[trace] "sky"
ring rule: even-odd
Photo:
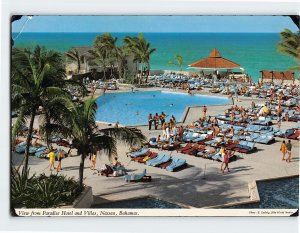
[[[250,32],[279,32],[286,28],[288,28],[293,31],[299,30],[289,17],[283,16],[33,16],[31,20],[26,20],[29,18],[25,16],[18,21],[13,22],[12,27],[13,32],[92,32]]]

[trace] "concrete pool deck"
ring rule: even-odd
[[[182,204],[186,206],[200,208],[207,208],[215,206],[230,205],[249,202],[253,201],[250,193],[248,184],[256,180],[272,179],[299,175],[299,141],[292,140],[292,162],[288,163],[281,160],[280,144],[283,139],[276,137],[276,142],[270,145],[256,144],[258,151],[254,153],[245,155],[237,153],[239,159],[229,164],[231,171],[223,174],[220,170],[221,163],[216,161],[209,160],[179,153],[167,151],[159,151],[159,152],[186,159],[189,166],[185,169],[174,173],[158,168],[148,166],[131,161],[125,154],[129,149],[122,144],[118,144],[119,161],[125,166],[129,173],[139,173],[146,167],[147,173],[152,176],[152,182],[146,183],[126,183],[123,177],[110,177],[98,176],[95,171],[89,170],[90,163],[87,157],[85,164],[84,179],[85,184],[92,187],[93,193],[95,197],[95,204],[99,204],[111,201],[117,201],[126,199],[150,196],[170,202]],[[80,156],[75,156],[75,150],[72,150],[73,157],[65,158],[62,162],[63,170],[61,174],[71,177],[78,178],[78,169],[80,160]],[[30,157],[29,162],[30,172],[39,174],[44,172],[47,175],[51,174],[48,167],[49,161],[47,160]],[[184,125],[192,122],[201,116],[201,107],[193,107],[189,109]],[[208,115],[213,115],[224,112],[228,105],[226,106],[208,106]],[[147,126],[140,126],[139,128],[148,137],[155,137],[159,134],[161,134],[161,130],[156,130],[149,131]],[[23,158],[23,155],[12,153],[12,161],[14,165],[18,166]],[[250,106],[252,98],[240,98],[241,102],[236,103],[245,107]],[[103,166],[109,159],[105,156],[100,156],[96,166]],[[290,122],[282,122],[282,128],[288,128],[296,123]],[[257,103],[263,103],[263,101],[257,100],[253,100]],[[104,125],[99,123],[99,127],[107,127]],[[152,150],[158,152],[157,148]]]

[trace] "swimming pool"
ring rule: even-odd
[[[149,113],[155,114],[156,113],[160,114],[163,112],[168,115],[167,119],[168,121],[173,114],[178,122],[180,121],[184,111],[187,106],[195,106],[219,104],[229,104],[229,99],[225,97],[218,97],[203,95],[189,95],[186,93],[178,93],[162,91],[145,91],[143,92],[134,92],[112,93],[107,93],[101,96],[97,99],[98,109],[96,115],[96,121],[115,123],[118,122],[124,125],[143,125],[148,124],[148,117]]]
[[[240,205],[231,207],[229,208],[238,209],[251,209],[255,208],[276,209],[299,209],[299,177],[295,177],[293,178],[289,178],[276,180],[266,181],[257,181],[257,187],[259,192],[260,198],[260,202],[251,204]]]

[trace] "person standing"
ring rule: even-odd
[[[176,120],[174,116],[173,114],[170,120],[171,127],[174,128],[176,127]]]
[[[151,128],[153,120],[151,112],[148,117],[149,130],[151,130]]]
[[[281,118],[278,118],[278,120],[277,124],[279,129],[281,128]]]
[[[288,144],[287,142],[286,147],[287,156],[288,156],[286,160],[286,162],[291,162],[291,153],[292,147],[291,140],[288,140]]]
[[[280,150],[282,153],[282,160],[285,160],[286,149],[286,145],[285,140],[283,140],[281,145]]]
[[[229,152],[231,151],[225,150],[225,153],[223,155],[223,160],[222,164],[223,165],[224,162],[225,166],[223,170],[222,171],[222,165],[221,167],[222,172],[224,173],[224,172],[227,167],[227,171],[230,172],[229,167],[229,160],[231,155],[234,155]]]
[[[91,170],[95,170],[96,164],[96,160],[97,156],[95,152],[94,152],[91,157]]]
[[[154,122],[155,130],[157,130],[159,122],[159,116],[157,112],[153,118]]]
[[[163,111],[160,116],[161,125],[162,125],[166,122],[165,121],[166,116]]]
[[[58,172],[62,170],[62,165],[61,167],[62,160],[64,156],[63,151],[64,150],[60,149],[58,151],[58,161],[57,172]]]
[[[166,125],[164,122],[162,125],[162,137],[165,138],[166,136]]]
[[[165,129],[166,133],[166,140],[168,141],[170,138],[170,125],[168,122],[166,125],[166,131]]]
[[[181,143],[183,140],[184,129],[182,125],[179,127],[178,134],[178,139]]]
[[[56,169],[54,165],[55,161],[55,154],[52,147],[51,147],[49,155],[50,166],[49,170],[52,171],[52,166],[55,170]]]
[[[202,110],[204,119],[206,118],[207,110],[207,109],[206,105],[204,105]]]

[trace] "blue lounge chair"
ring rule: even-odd
[[[149,181],[150,183],[151,179],[151,176],[147,176],[146,173],[146,169],[144,169],[142,173],[138,174],[128,174],[124,176],[126,182],[130,182],[145,181]]]
[[[17,145],[16,144],[15,151],[18,153],[24,153],[26,148],[26,142],[23,142],[21,143]]]
[[[260,135],[259,137],[254,140],[254,142],[265,144],[267,144],[275,140],[273,135]]]
[[[260,128],[260,126],[258,125],[251,124],[249,125],[248,126],[245,130],[249,132],[254,132],[259,130]]]
[[[131,157],[136,157],[145,155],[149,150],[148,148],[143,148],[139,151],[133,152],[131,152],[126,155],[129,155]]]
[[[251,135],[245,137],[245,140],[249,142],[251,142],[256,141],[254,140],[258,138],[261,136],[257,133],[254,133],[250,134]]]
[[[272,124],[272,119],[269,117],[268,117],[263,120],[257,120],[251,123],[257,125],[262,125],[267,126]]]
[[[156,139],[157,138],[150,138],[149,142],[148,143],[150,147],[157,147],[158,143]]]
[[[167,155],[163,155],[161,154],[156,157],[156,158],[146,161],[146,165],[153,166],[157,166],[163,163],[168,162],[171,158],[171,156]]]
[[[184,166],[186,166],[186,160],[184,159],[173,157],[172,159],[172,163],[168,166],[166,168],[167,171],[169,171],[173,172],[174,170]]]
[[[38,158],[40,158],[43,153],[47,148],[46,146],[41,146],[43,147],[38,148],[35,153],[35,156]]]
[[[210,159],[216,155],[219,154],[220,150],[219,148],[218,150],[211,154],[203,154],[203,157],[205,157],[209,159]]]

